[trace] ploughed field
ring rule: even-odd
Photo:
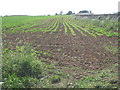
[[[81,78],[80,74],[84,76],[84,72],[79,71],[82,70],[103,70],[103,69],[111,67],[111,65],[113,65],[117,64],[117,60],[118,60],[117,56],[118,38],[118,34],[116,30],[111,31],[107,30],[106,31],[104,27],[100,27],[82,22],[82,21],[75,19],[71,16],[42,16],[42,18],[40,17],[36,17],[32,20],[30,21],[28,17],[28,21],[23,22],[12,24],[12,22],[10,22],[11,24],[3,22],[3,29],[2,34],[3,48],[7,48],[10,50],[16,50],[16,46],[22,46],[26,44],[30,44],[34,49],[35,47],[37,57],[42,60],[42,62],[53,64],[57,67],[58,67],[57,70],[63,70],[64,73],[77,73],[71,77],[74,79],[79,79]],[[72,71],[73,70],[66,68],[62,68],[65,67],[72,67],[79,68]],[[17,19],[16,22],[18,22]]]

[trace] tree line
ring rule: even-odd
[[[69,15],[76,14],[71,11],[69,11],[65,14],[64,15]],[[60,13],[55,13],[55,15],[63,15],[62,13],[64,12],[60,11]]]

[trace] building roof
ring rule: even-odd
[[[87,10],[83,10],[78,13],[90,13],[92,12]]]

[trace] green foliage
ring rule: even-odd
[[[96,74],[92,76],[85,77],[81,78],[79,82],[74,84],[74,87],[77,88],[117,88],[118,87],[117,84],[114,83],[118,82],[116,75],[117,77],[117,73],[111,73],[111,70],[107,69],[103,69],[105,70],[101,70],[100,72],[96,72]]]
[[[118,50],[118,47],[109,46],[107,45],[103,45],[103,47],[105,50],[114,54],[117,54]]]
[[[109,19],[109,17],[102,20],[100,20],[96,18],[97,19],[87,18],[77,18],[76,16],[77,20],[71,19],[68,20],[71,25],[75,27],[76,29],[76,27],[82,29],[79,31],[84,31],[91,35],[95,37],[97,37],[97,35],[100,36],[105,35],[109,37],[116,36],[118,36],[118,26],[119,22],[116,20]]]
[[[19,88],[25,86],[23,87],[28,87],[30,86],[28,82],[27,85],[24,85],[24,83],[26,82],[27,78],[31,78],[31,82],[32,81],[34,84],[34,80],[33,81],[32,80],[33,79],[38,78],[38,79],[42,77],[42,63],[39,61],[38,60],[34,55],[33,53],[34,53],[31,47],[25,46],[18,47],[17,45],[16,50],[12,50],[6,49],[3,50],[3,67],[2,71],[3,75],[3,81],[6,77],[8,79],[4,81],[4,86],[5,88],[18,87]],[[19,84],[17,87],[17,84],[18,84],[21,83],[19,87]],[[23,79],[25,78],[26,80]],[[26,81],[24,82],[22,81]]]
[[[29,23],[27,22],[32,23],[33,21],[44,20],[47,18],[47,19],[51,17],[44,16],[4,16],[3,18],[2,16],[2,21],[3,25],[2,23],[3,26],[1,27],[6,28],[15,26],[19,25],[23,24],[22,25],[27,23]],[[54,16],[50,16],[52,17]]]
[[[55,75],[53,76],[51,76],[50,80],[52,84],[58,83],[62,80],[61,79],[59,76]]]
[[[10,75],[9,74],[3,85],[3,88],[25,88],[24,84],[23,84],[21,79],[14,74]]]
[[[22,80],[22,82],[25,88],[31,88],[29,87],[33,88],[36,88],[38,83],[40,82],[38,79],[30,77],[23,77]]]
[[[56,32],[59,26],[59,21],[57,21],[55,25],[57,26],[54,26],[54,30],[50,31],[52,32]]]
[[[64,27],[64,31],[66,35],[67,33],[67,28],[65,22],[63,22]]]
[[[62,51],[62,49],[58,48],[60,49],[57,49],[58,52]]]
[[[19,70],[18,75],[23,77],[25,76],[28,76],[36,78],[40,78],[42,73],[42,68],[40,64],[39,63],[41,62],[35,61],[25,61],[22,63],[21,64],[18,70],[18,72]]]
[[[3,22],[2,25],[3,31],[1,31],[5,33],[9,33],[24,32],[22,33],[29,32],[37,32],[43,30],[44,30],[46,29],[41,27],[41,29],[38,25],[48,22],[48,20],[54,18],[54,16],[49,16],[51,17],[45,16],[4,16],[6,17],[2,17]],[[38,26],[35,28],[33,27]]]
[[[63,23],[65,32],[66,35],[67,33],[67,27],[66,27],[67,25],[70,30],[72,34],[72,35],[76,35],[73,29],[74,28],[79,31],[82,35],[87,36],[81,31],[84,31],[91,35],[95,37],[105,35],[109,37],[116,36],[118,36],[118,26],[119,22],[118,21],[109,19],[109,17],[102,20],[100,20],[96,18],[97,19],[85,18],[80,18],[76,20],[72,19],[71,17],[63,16],[59,17],[61,16],[7,16],[3,17],[2,16],[3,21],[2,28],[3,28],[3,32],[6,33],[14,33],[21,32],[19,33],[34,32],[56,32],[59,25],[59,23]],[[54,18],[55,20],[53,22],[49,23],[45,23]],[[65,20],[61,22],[61,18],[64,18]],[[45,26],[41,26],[43,25],[41,24],[46,24]]]
[[[72,11],[67,11],[69,12],[65,15],[71,15],[72,13]]]
[[[66,26],[69,28],[72,35],[75,36],[76,34],[73,29],[68,22],[65,22]]]

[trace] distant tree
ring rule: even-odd
[[[62,13],[64,12],[60,11],[60,15],[62,15]]]
[[[58,15],[56,12],[55,15]]]
[[[71,15],[72,13],[72,11],[67,11],[69,12],[65,15]]]

